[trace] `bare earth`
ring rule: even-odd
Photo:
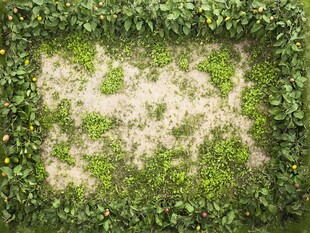
[[[163,68],[159,68],[159,79],[155,82],[149,81],[147,77],[150,70],[140,70],[127,62],[120,63],[112,60],[104,52],[103,47],[97,46],[97,54],[95,60],[95,73],[91,75],[84,71],[77,70],[74,65],[57,55],[50,58],[43,56],[42,61],[42,73],[38,78],[38,89],[43,98],[43,102],[50,108],[56,108],[58,101],[53,100],[53,93],[59,92],[59,99],[69,98],[72,102],[72,114],[77,125],[81,125],[81,116],[88,112],[99,112],[103,115],[114,116],[121,120],[123,124],[114,130],[108,131],[107,135],[113,138],[120,138],[124,143],[125,150],[134,152],[134,162],[139,168],[143,167],[140,157],[144,155],[150,156],[160,143],[170,148],[181,144],[191,151],[193,161],[197,159],[197,147],[212,128],[230,123],[238,130],[244,144],[248,144],[251,155],[248,165],[253,167],[258,166],[268,159],[260,149],[254,145],[254,141],[248,133],[252,121],[240,114],[240,98],[242,89],[252,84],[245,81],[243,77],[246,65],[247,56],[242,50],[242,45],[236,45],[236,49],[241,53],[241,61],[236,69],[236,73],[233,79],[235,86],[226,99],[221,97],[218,90],[209,82],[210,76],[206,73],[197,71],[195,68],[200,61],[206,58],[208,54],[200,55],[194,50],[189,72],[183,72],[173,63]],[[100,140],[92,141],[82,134],[83,144],[72,146],[70,153],[77,159],[76,166],[67,166],[51,156],[52,146],[58,141],[65,141],[67,136],[60,133],[56,125],[43,144],[43,159],[49,176],[46,181],[57,189],[62,189],[70,182],[77,184],[84,184],[91,191],[97,182],[90,174],[84,171],[85,165],[81,157],[85,154],[93,154],[101,150],[102,145]],[[100,93],[99,87],[108,69],[108,62],[112,62],[113,66],[122,66],[124,70],[125,87],[120,93],[106,96]],[[202,117],[194,134],[186,139],[176,140],[171,133],[172,128],[180,123],[186,115],[198,115]],[[146,108],[146,103],[153,104],[161,102],[167,103],[167,109],[162,120],[158,121],[149,117]],[[188,83],[185,90],[180,88],[181,83]],[[207,48],[209,52],[218,46],[214,45]]]

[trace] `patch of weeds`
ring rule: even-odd
[[[100,89],[101,93],[109,95],[110,94],[114,94],[116,93],[123,88],[124,84],[124,73],[122,68],[120,67],[114,67],[116,68],[112,68],[108,71],[107,76],[102,82],[100,86]]]
[[[246,81],[254,81],[254,86],[250,88],[246,88],[242,91],[241,100],[241,108],[242,114],[247,116],[254,121],[254,123],[250,130],[251,133],[257,145],[261,146],[262,148],[267,149],[270,145],[270,141],[269,136],[271,132],[270,126],[268,123],[268,116],[264,112],[262,104],[266,103],[268,93],[267,93],[271,86],[273,86],[276,84],[278,77],[278,72],[274,62],[265,61],[262,63],[254,64],[252,70],[245,75]]]
[[[157,120],[158,121],[162,120],[164,117],[164,113],[166,112],[167,108],[167,104],[163,102],[161,103],[157,103],[154,105],[153,105],[146,103],[146,107],[148,114],[148,116]]]
[[[54,157],[55,157],[61,161],[66,163],[70,165],[74,164],[75,162],[75,158],[72,157],[69,152],[69,143],[63,142],[61,142],[53,146],[51,155]]]
[[[98,113],[86,113],[82,118],[82,123],[83,127],[87,132],[88,136],[92,139],[98,139],[102,137],[104,133],[112,128],[117,124],[116,119],[106,117],[102,116]]]
[[[44,104],[40,110],[40,114],[39,115],[40,121],[42,132],[43,135],[47,134],[50,130],[51,129],[54,122],[54,115],[52,111],[45,105]]]
[[[227,96],[230,91],[232,90],[234,85],[231,79],[235,72],[235,69],[233,65],[230,60],[230,51],[226,49],[222,50],[211,53],[211,54],[207,59],[199,63],[197,67],[198,70],[201,71],[210,73],[211,77],[211,83],[213,84],[220,89],[220,91],[223,96]]]
[[[72,119],[71,108],[71,101],[68,99],[62,99],[58,105],[56,109],[53,113],[53,120],[54,122],[59,124],[60,127],[63,132],[72,132],[74,128],[74,120]]]
[[[176,126],[175,125],[172,129],[172,135],[177,139],[179,139],[183,137],[187,137],[191,135],[199,128],[199,124],[201,121],[203,117],[203,115],[201,114],[192,115],[188,115],[188,112],[184,117],[184,118],[181,123]]]
[[[153,47],[153,48],[151,52],[152,64],[153,66],[158,67],[163,67],[167,65],[172,62],[172,58],[170,53],[168,49],[158,43]]]
[[[65,193],[64,198],[68,201],[68,205],[70,203],[71,205],[73,201],[73,203],[78,205],[78,206],[84,202],[86,200],[85,195],[86,190],[85,186],[81,185],[79,186],[75,186],[73,182],[70,182],[67,186],[65,190],[64,189]]]
[[[187,152],[182,149],[176,149],[166,150],[168,149],[161,149],[155,153],[155,155],[146,159],[144,163],[145,165],[144,169],[136,172],[136,174],[126,178],[126,182],[129,188],[131,195],[133,195],[144,198],[144,197],[161,198],[159,197],[178,195],[188,192],[190,185],[190,180],[187,175],[188,169],[186,158],[189,156]],[[176,160],[180,161],[176,164],[174,163],[175,159]],[[139,188],[135,186],[139,184]]]
[[[52,99],[56,101],[59,100],[59,92],[53,92],[52,95]]]
[[[126,154],[125,153],[122,146],[122,142],[120,139],[104,138],[103,143],[103,147],[102,152],[106,155],[110,157],[114,161],[118,161],[124,158]]]
[[[241,139],[236,137],[231,138],[227,139],[217,137],[211,141],[209,139],[205,139],[202,145],[200,145],[199,152],[199,170],[200,182],[199,186],[202,191],[202,195],[209,201],[218,199],[230,192],[226,191],[238,186],[237,180],[246,173],[247,169],[245,164],[248,160],[249,156],[248,148],[242,144]]]
[[[81,65],[90,72],[94,72],[94,66],[93,61],[96,54],[96,50],[94,44],[89,38],[79,34],[70,34],[70,35],[63,37],[62,36],[54,38],[53,40],[42,43],[37,53],[45,52],[49,55],[53,55],[57,53],[61,55],[62,57],[67,59],[73,63],[77,63]]]
[[[277,81],[279,72],[278,71],[275,65],[275,63],[267,61],[266,61],[262,63],[255,64],[250,72],[246,73],[245,78],[248,81],[254,81],[256,85],[257,85],[262,88],[263,87],[274,85]]]
[[[94,154],[96,155],[86,155],[85,154],[84,159],[89,162],[86,168],[86,171],[90,172],[94,177],[99,178],[100,182],[100,188],[104,190],[105,191],[109,190],[111,187],[112,174],[111,174],[114,168],[109,158],[103,156],[99,154]]]
[[[198,89],[196,85],[195,87],[193,80],[189,80],[188,78],[179,78],[179,77],[174,80],[173,81],[174,84],[177,85],[181,92],[183,92],[186,96],[187,94],[189,98],[193,99],[197,93],[198,91]]]
[[[179,57],[178,61],[178,65],[180,69],[187,72],[188,70],[189,72],[189,57],[188,59],[189,55],[185,52],[183,52]]]
[[[48,177],[48,173],[46,172],[44,163],[40,161],[41,162],[36,162],[35,165],[35,171],[36,175],[35,176],[38,181],[43,181]]]
[[[159,72],[155,69],[151,69],[149,73],[147,75],[147,80],[154,82],[158,81],[159,77]]]
[[[242,91],[241,98],[241,113],[247,116],[251,119],[255,119],[260,113],[261,112],[259,108],[261,102],[264,95],[263,94],[261,88],[253,87],[247,87]]]

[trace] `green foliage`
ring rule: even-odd
[[[153,66],[158,67],[163,67],[167,65],[172,62],[172,58],[170,53],[168,49],[159,44],[156,44],[153,48],[151,52],[152,64]]]
[[[61,161],[66,163],[70,165],[73,165],[75,162],[75,158],[72,157],[69,152],[70,148],[70,147],[69,143],[63,142],[59,142],[61,143],[58,143],[53,146],[51,155],[54,157],[55,157]]]
[[[48,174],[45,169],[45,166],[43,162],[38,162],[35,164],[35,168],[36,176],[35,174],[36,179],[40,182],[45,180],[48,176]]]
[[[72,132],[72,131],[74,128],[74,120],[72,119],[71,108],[71,101],[68,99],[65,99],[61,100],[56,109],[53,113],[53,121],[57,123],[60,127],[63,132]]]
[[[97,155],[87,155],[85,156],[85,160],[89,162],[88,163],[86,170],[90,172],[93,176],[99,178],[101,183],[100,184],[100,188],[104,190],[105,191],[109,190],[111,187],[111,181],[112,177],[111,172],[115,169],[109,159],[99,154],[95,154]]]
[[[247,87],[242,91],[241,98],[241,109],[242,113],[252,119],[254,119],[261,113],[260,104],[262,102],[263,96],[264,96],[261,88],[257,88],[256,86],[254,87]]]
[[[188,155],[187,152],[181,149],[172,149],[170,150],[164,149],[156,152],[156,154],[152,157],[147,158],[145,161],[145,167],[134,175],[126,179],[126,181],[132,194],[138,197],[149,198],[155,199],[167,196],[171,196],[179,194],[186,193],[190,186],[190,178],[186,175],[188,170],[185,159]],[[178,161],[178,163],[174,163],[174,161]]]
[[[241,139],[237,138],[225,139],[221,138],[217,138],[217,140],[209,141],[209,139],[205,139],[204,143],[200,146],[199,153],[200,158],[199,163],[199,172],[201,181],[200,185],[203,191],[203,195],[209,200],[215,200],[230,192],[226,190],[230,190],[238,186],[237,180],[241,178],[243,174],[247,172],[247,169],[245,165],[249,157],[248,148],[242,144]]]
[[[216,5],[201,1],[201,14],[195,1],[191,0],[181,3],[173,1],[157,2],[147,0],[128,5],[124,0],[117,4],[113,1],[108,1],[97,11],[93,10],[93,1],[72,1],[69,8],[61,0],[57,4],[52,0],[34,0],[21,3],[13,2],[2,8],[1,34],[5,36],[5,45],[7,54],[3,57],[7,64],[0,71],[0,83],[4,92],[3,99],[14,103],[11,109],[0,108],[1,123],[5,129],[13,133],[9,142],[5,144],[5,150],[9,155],[33,152],[39,152],[39,147],[44,139],[38,129],[31,133],[24,128],[29,126],[29,119],[36,121],[39,99],[35,85],[29,79],[38,68],[38,60],[33,56],[32,46],[37,43],[39,37],[44,40],[64,32],[71,34],[74,30],[77,34],[88,33],[102,41],[108,36],[118,41],[119,35],[140,34],[144,36],[149,34],[175,38],[175,35],[196,35],[202,38],[208,38],[214,35],[239,39],[245,34],[271,42],[279,73],[280,81],[272,88],[272,108],[270,112],[274,119],[272,132],[275,142],[271,167],[267,172],[272,181],[272,186],[264,189],[263,185],[253,185],[249,191],[244,191],[244,205],[238,204],[238,197],[233,199],[237,202],[221,204],[217,201],[207,203],[203,200],[188,200],[185,195],[177,195],[171,200],[169,194],[159,200],[121,199],[108,204],[97,201],[92,195],[83,205],[77,207],[73,196],[56,193],[37,186],[37,180],[33,173],[38,158],[28,161],[22,158],[21,164],[11,164],[0,169],[9,175],[4,178],[1,187],[1,195],[6,200],[2,218],[7,222],[25,222],[32,226],[36,225],[67,226],[73,231],[73,225],[77,225],[76,231],[87,230],[94,232],[128,231],[145,232],[164,230],[184,232],[194,230],[198,224],[203,230],[216,232],[235,231],[241,222],[249,222],[254,229],[261,222],[270,224],[273,219],[280,219],[284,222],[287,218],[301,215],[306,209],[301,197],[307,193],[309,185],[300,163],[305,133],[301,97],[304,83],[303,38],[303,23],[305,19],[302,7],[297,1],[269,1],[266,7],[262,1],[217,1]],[[250,207],[256,212],[246,220],[239,212]],[[177,175],[172,175],[170,179],[182,184],[184,169]],[[18,7],[19,13],[25,16],[25,21],[20,21],[12,11],[12,7]],[[111,217],[103,217],[104,206],[108,206],[112,211]],[[202,219],[199,212],[206,209],[210,212],[209,219]],[[274,83],[261,77],[252,77],[264,85]],[[165,55],[157,59],[159,66],[168,62]],[[171,211],[167,214],[163,212],[163,206],[171,206]],[[161,183],[154,174],[149,176],[157,184]],[[261,5],[265,11],[262,15],[256,11]],[[297,189],[291,186],[296,182],[303,184]],[[14,15],[12,22],[6,19],[7,15]],[[42,15],[43,21],[39,22],[35,16]],[[298,169],[291,170],[292,164],[298,164]],[[206,18],[213,19],[206,25]],[[228,93],[229,82],[224,90]],[[24,63],[25,59],[29,59],[29,65]],[[104,16],[104,20],[100,20],[99,14]],[[301,46],[297,46],[295,42],[301,42]],[[297,81],[289,82],[292,77]],[[160,190],[165,188],[155,186]],[[36,125],[41,125],[37,120]],[[170,183],[166,187],[171,188]]]
[[[233,89],[233,83],[231,79],[235,72],[234,66],[233,65],[230,60],[230,51],[226,49],[220,51],[216,51],[210,54],[207,59],[199,63],[197,67],[198,70],[201,71],[210,73],[211,77],[211,81],[215,86],[219,88],[222,95],[225,96]]]
[[[177,125],[172,128],[172,134],[175,138],[180,139],[183,137],[187,137],[193,134],[199,127],[199,123],[201,122],[203,115],[199,114],[195,115],[190,115],[186,114],[184,117],[184,118],[181,123]]]
[[[266,149],[270,146],[270,141],[269,136],[271,132],[270,125],[268,122],[268,118],[266,113],[264,113],[264,107],[262,104],[266,104],[266,95],[270,95],[269,89],[274,86],[275,86],[278,78],[278,72],[274,62],[265,61],[262,63],[254,64],[250,72],[247,73],[245,77],[247,81],[253,81],[255,85],[249,88],[247,87],[242,91],[241,100],[241,106],[242,114],[247,116],[254,121],[254,123],[250,130],[251,133],[257,144]],[[252,51],[255,52],[256,50]]]
[[[154,105],[153,105],[146,103],[146,108],[149,116],[152,118],[156,119],[158,121],[162,120],[164,117],[164,113],[166,112],[167,108],[167,104],[165,103],[157,103]]]
[[[116,120],[111,118],[109,118],[102,116],[98,113],[88,113],[83,116],[82,121],[83,128],[87,131],[88,136],[92,139],[98,139],[102,137],[104,133],[112,128],[116,125]]]
[[[77,33],[76,33],[54,38],[51,40],[42,42],[39,49],[36,53],[45,52],[49,55],[59,54],[73,63],[76,63],[81,65],[90,72],[94,72],[95,70],[93,62],[96,54],[96,50],[93,41],[88,38]]]
[[[100,89],[101,93],[109,95],[110,94],[114,94],[118,92],[123,88],[124,84],[124,76],[123,69],[120,67],[117,67],[110,69],[107,74],[107,77],[104,79],[103,80],[100,86]]]
[[[185,71],[189,71],[189,61],[188,54],[184,52],[184,53],[181,54],[178,61],[178,65],[181,70]]]
[[[249,81],[254,81],[263,91],[263,87],[274,85],[278,79],[278,71],[276,67],[274,62],[264,61],[266,62],[255,64],[250,72],[246,74],[245,78]]]

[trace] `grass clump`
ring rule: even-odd
[[[180,69],[187,72],[188,70],[189,72],[189,63],[188,54],[185,52],[181,54],[178,61],[178,65]]]
[[[43,181],[48,177],[48,173],[46,172],[44,163],[40,161],[41,162],[36,162],[35,167],[35,176],[38,181]]]
[[[252,69],[252,70],[245,75],[245,79],[248,81],[254,81],[256,85],[262,88],[263,87],[265,87],[273,85],[277,82],[278,76],[278,71],[274,63],[269,61],[264,61],[266,62],[255,64]]]
[[[208,200],[215,200],[219,198],[227,192],[227,190],[231,189],[237,186],[237,181],[240,177],[246,170],[245,164],[249,157],[248,147],[244,146],[239,138],[233,138],[225,139],[221,138],[217,138],[211,141],[205,139],[203,143],[199,149],[199,168],[200,184],[200,188],[204,197]]]
[[[56,109],[53,113],[53,122],[58,123],[60,127],[63,132],[71,132],[74,128],[74,120],[72,119],[71,108],[71,101],[68,99],[62,99],[58,105]]]
[[[47,42],[43,42],[40,47],[39,52],[45,52],[49,55],[53,55],[57,53],[63,57],[69,60],[70,62],[79,64],[83,66],[86,70],[90,72],[94,72],[95,68],[94,67],[93,61],[96,54],[96,50],[94,45],[89,38],[79,34],[73,34],[63,37],[57,37],[52,40]]]
[[[163,45],[156,44],[153,48],[151,52],[152,64],[153,66],[158,67],[163,67],[167,65],[172,62],[172,58],[170,53],[168,49],[162,46]]]
[[[92,139],[98,139],[102,137],[104,133],[112,128],[116,125],[116,120],[111,118],[109,118],[102,116],[98,113],[86,113],[82,118],[82,120],[83,128],[86,129],[88,136]]]
[[[145,167],[141,170],[137,171],[137,173],[127,178],[126,177],[126,182],[129,186],[130,193],[134,194],[136,196],[140,197],[161,198],[159,197],[178,195],[187,192],[190,186],[190,180],[187,175],[188,169],[185,158],[189,156],[187,152],[182,149],[177,148],[173,149],[160,149],[156,152],[154,156],[147,158],[144,163]],[[178,163],[174,163],[177,159]]]
[[[86,168],[86,171],[90,172],[94,177],[99,178],[101,185],[101,189],[106,190],[110,189],[111,187],[112,174],[111,173],[114,168],[110,160],[102,155],[97,154],[95,155],[85,155],[85,159],[89,162]]]
[[[257,145],[261,146],[262,148],[267,149],[270,145],[270,141],[269,136],[271,132],[270,127],[268,123],[268,117],[266,113],[264,113],[262,104],[266,103],[268,92],[272,86],[276,85],[278,77],[278,71],[276,67],[275,63],[269,61],[265,61],[261,63],[254,64],[251,71],[250,71],[245,75],[246,81],[254,81],[254,86],[250,87],[246,87],[242,92],[241,97],[241,110],[242,114],[247,116],[254,121],[254,123],[250,130],[250,134],[251,133]]]
[[[75,163],[75,158],[72,157],[69,152],[69,143],[62,142],[57,144],[52,148],[52,156],[55,157],[61,161],[67,163],[67,164],[71,165]]]
[[[124,73],[122,68],[120,67],[116,67],[109,70],[107,76],[102,82],[100,86],[100,89],[101,93],[108,95],[117,93],[124,85]]]
[[[223,96],[227,96],[228,93],[232,90],[234,85],[231,79],[235,72],[234,66],[233,65],[230,61],[230,51],[226,49],[222,50],[213,52],[207,59],[199,63],[197,67],[198,70],[201,71],[210,73],[211,77],[211,83],[213,84],[220,89],[220,91]]]
[[[165,103],[157,103],[154,105],[153,105],[146,103],[146,107],[148,114],[148,116],[157,120],[158,121],[162,120],[164,117],[164,113],[166,112],[167,108],[167,104]]]
[[[203,116],[202,114],[190,115],[186,114],[184,117],[184,118],[181,123],[176,126],[175,125],[172,129],[172,135],[177,139],[179,139],[183,137],[187,137],[193,134],[197,129],[198,128]]]

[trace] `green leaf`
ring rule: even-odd
[[[139,32],[141,30],[143,23],[143,21],[140,21],[136,23],[136,28]]]
[[[183,27],[183,31],[185,35],[188,35],[190,32],[190,28],[188,28],[188,27],[184,25]]]
[[[217,26],[219,26],[223,21],[223,17],[222,16],[218,16],[218,19],[216,21]]]
[[[262,188],[261,191],[262,194],[266,196],[266,194],[267,196],[269,192],[268,189],[264,188]]]
[[[173,213],[171,217],[170,223],[171,222],[173,224],[177,224],[177,214]]]
[[[161,11],[169,11],[170,9],[168,5],[164,4],[160,4],[160,7]]]
[[[298,108],[299,107],[298,104],[294,103],[289,109],[287,109],[285,113],[288,114],[290,114],[296,111]]]
[[[235,213],[232,211],[230,211],[227,215],[227,224],[231,224],[233,221],[235,217]]]
[[[129,19],[127,19],[124,25],[125,30],[128,31],[129,31],[130,28],[132,24],[132,21]]]
[[[219,205],[215,202],[214,201],[214,205],[213,203],[215,210],[219,211],[220,209]]]
[[[7,175],[8,179],[14,178],[13,177],[13,172],[11,168],[7,167],[2,167],[0,168],[2,171],[3,172]]]
[[[156,225],[157,223],[160,227],[161,226],[163,225],[162,220],[162,219],[157,216],[159,215],[156,215],[155,218]]]
[[[207,205],[208,212],[209,210],[210,212],[213,211],[213,205],[212,204],[208,202]]]
[[[90,23],[86,23],[82,26],[88,31],[91,32],[91,24]]]
[[[186,8],[191,10],[195,8],[195,6],[191,3],[186,3],[185,6]]]
[[[276,115],[274,117],[275,120],[284,120],[286,116],[286,114],[282,112],[281,112]]]
[[[22,168],[22,167],[23,166],[19,165],[15,167],[13,171],[14,173],[15,174],[21,173],[20,172]]]
[[[268,209],[271,214],[276,215],[278,211],[277,207],[274,205],[268,205]]]
[[[293,113],[295,114],[293,114],[295,117],[299,119],[303,119],[304,117],[304,112],[300,110],[297,111]]]
[[[227,22],[226,23],[226,29],[229,30],[231,29],[232,25],[233,25],[231,20]]]
[[[72,16],[70,20],[71,27],[72,26],[74,26],[77,20],[77,17],[76,16]]]
[[[259,199],[261,203],[265,206],[268,206],[268,203],[265,197],[261,196]]]
[[[154,28],[153,30],[153,22],[152,21],[148,21],[147,23],[153,33]]]
[[[184,204],[183,201],[180,201],[176,202],[175,206],[176,208],[181,207],[182,208]]]
[[[192,213],[194,210],[194,208],[191,204],[187,203],[186,202],[185,207],[189,213]]]
[[[256,32],[262,28],[262,25],[260,24],[255,24],[251,29],[251,33],[255,33]]]
[[[57,209],[58,208],[59,208],[61,204],[60,199],[55,199],[55,200],[52,205],[53,205],[53,207]]]
[[[32,1],[38,5],[42,5],[44,1],[42,0],[34,0]]]

